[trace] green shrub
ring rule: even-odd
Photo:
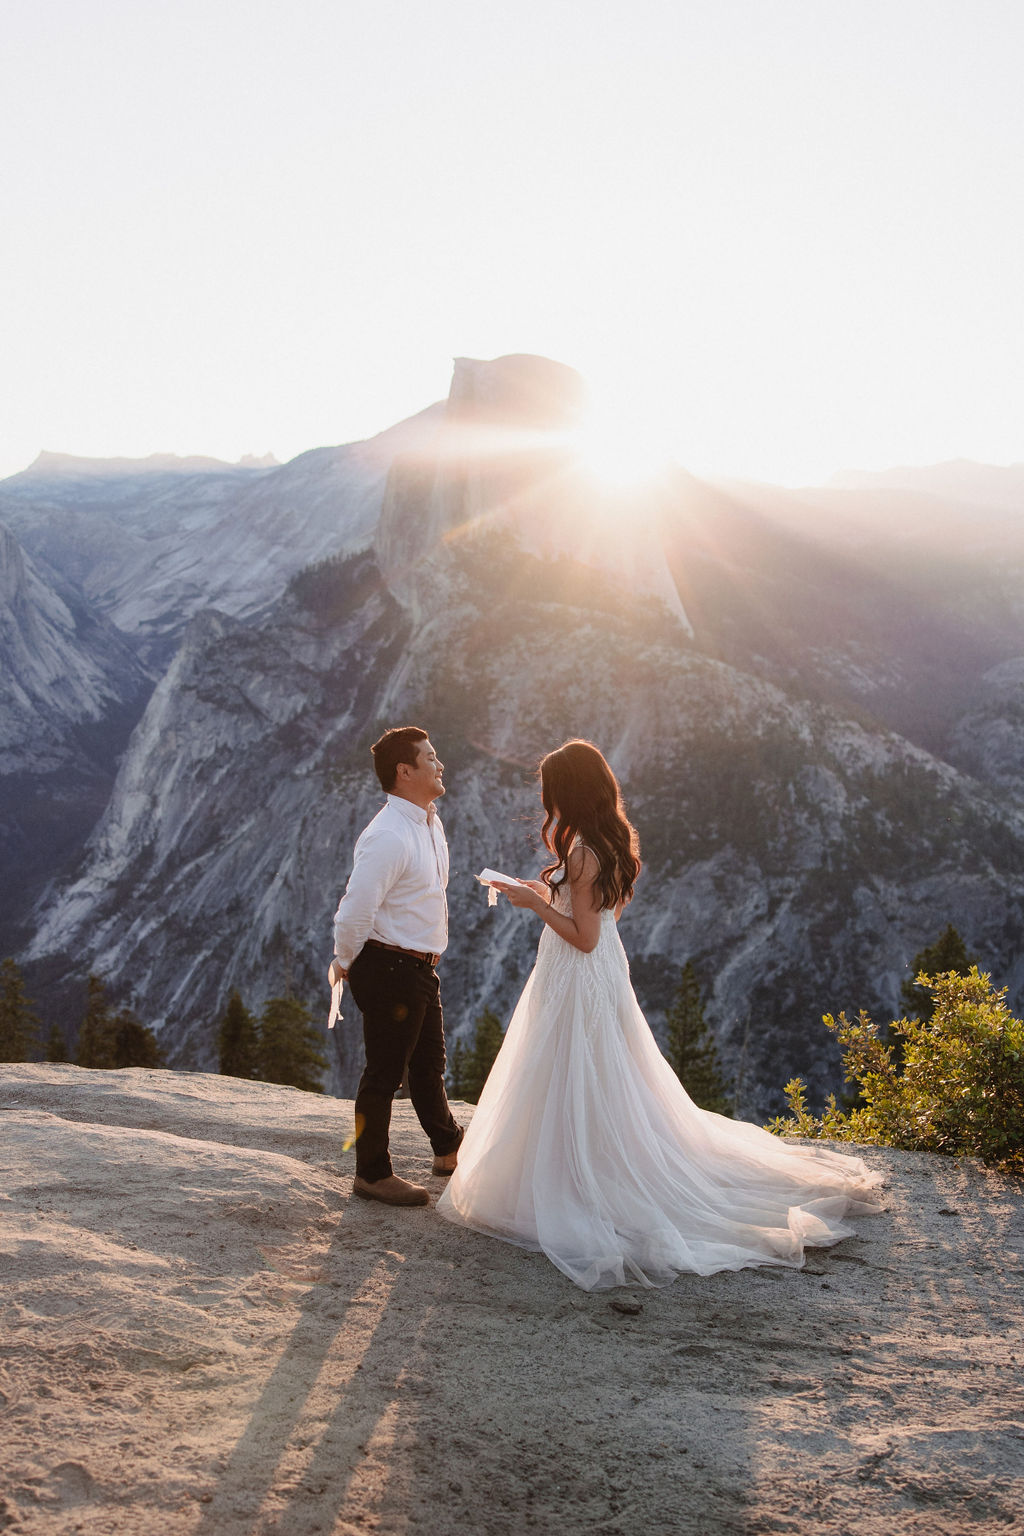
[[[988,976],[973,966],[966,976],[953,971],[933,976],[918,975],[917,984],[928,989],[935,1008],[929,1020],[903,1018],[888,1027],[903,1051],[884,1041],[878,1028],[863,1010],[856,1019],[826,1015],[823,1022],[834,1031],[842,1048],[845,1079],[859,1084],[861,1103],[847,1111],[839,1108],[832,1094],[820,1118],[806,1108],[806,1086],[798,1077],[785,1086],[791,1116],[774,1119],[768,1128],[777,1134],[851,1141],[945,1154],[968,1154],[1012,1173],[1024,1173],[1024,1022],[1013,1017],[1005,1003],[1006,988],[996,992]]]

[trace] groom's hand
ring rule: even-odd
[[[339,961],[336,959],[331,962],[328,974],[328,980],[329,984],[332,988],[340,981],[346,980],[348,976],[348,971],[342,968]]]

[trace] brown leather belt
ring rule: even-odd
[[[436,967],[441,957],[440,953],[422,952],[408,949],[401,946],[370,938],[365,941],[366,946],[371,946],[407,955],[420,961],[428,963],[432,969]]]

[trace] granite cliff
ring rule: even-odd
[[[85,968],[98,968],[159,1032],[176,1066],[213,1066],[216,1018],[232,985],[255,1005],[287,983],[312,1002],[322,999],[331,917],[358,831],[378,805],[366,748],[385,723],[426,722],[447,766],[453,942],[444,966],[450,1028],[465,1033],[485,1003],[506,1014],[526,974],[537,935],[521,913],[487,908],[474,874],[485,862],[529,873],[537,867],[535,765],[540,754],[573,733],[596,739],[621,775],[642,840],[646,873],[621,926],[640,996],[657,1025],[684,960],[695,959],[709,995],[708,1010],[745,1114],[769,1112],[790,1072],[801,1070],[819,1092],[836,1085],[836,1063],[819,1015],[828,1007],[894,1009],[912,955],[953,920],[986,967],[1020,999],[1024,799],[1007,734],[1018,730],[1024,626],[1004,559],[962,554],[963,513],[912,488],[893,486],[868,538],[850,532],[850,490],[784,493],[765,487],[709,485],[675,470],[630,493],[599,488],[573,447],[578,377],[543,359],[459,360],[449,402],[355,450],[316,450],[324,476],[312,511],[287,521],[301,463],[255,472],[232,504],[243,551],[254,496],[278,544],[242,600],[221,567],[190,609],[172,580],[183,636],[134,733],[83,863],[37,910],[26,955],[36,982],[70,1011]],[[351,1005],[330,1075],[334,1092],[351,1092],[359,1051]],[[140,634],[147,622],[126,574],[115,611]],[[180,574],[191,536],[181,530],[170,540]],[[374,493],[353,469],[355,459],[375,462]]]
[[[108,801],[118,757],[152,687],[152,678],[127,640],[44,561],[34,562],[9,530],[0,524],[0,850],[4,877],[0,885],[0,932],[9,950],[27,938],[26,920],[41,889],[73,857]]]

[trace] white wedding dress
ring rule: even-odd
[[[529,1249],[541,1251],[578,1286],[589,1291],[622,1285],[663,1286],[682,1271],[704,1275],[752,1266],[801,1266],[805,1248],[830,1245],[851,1234],[846,1213],[877,1210],[881,1179],[856,1158],[788,1143],[761,1129],[696,1107],[662,1055],[633,993],[614,914],[606,911],[595,950],[584,954],[544,926],[537,957],[459,1152],[458,1166],[436,1207],[444,1218]],[[561,910],[570,909],[567,886],[555,895]]]

